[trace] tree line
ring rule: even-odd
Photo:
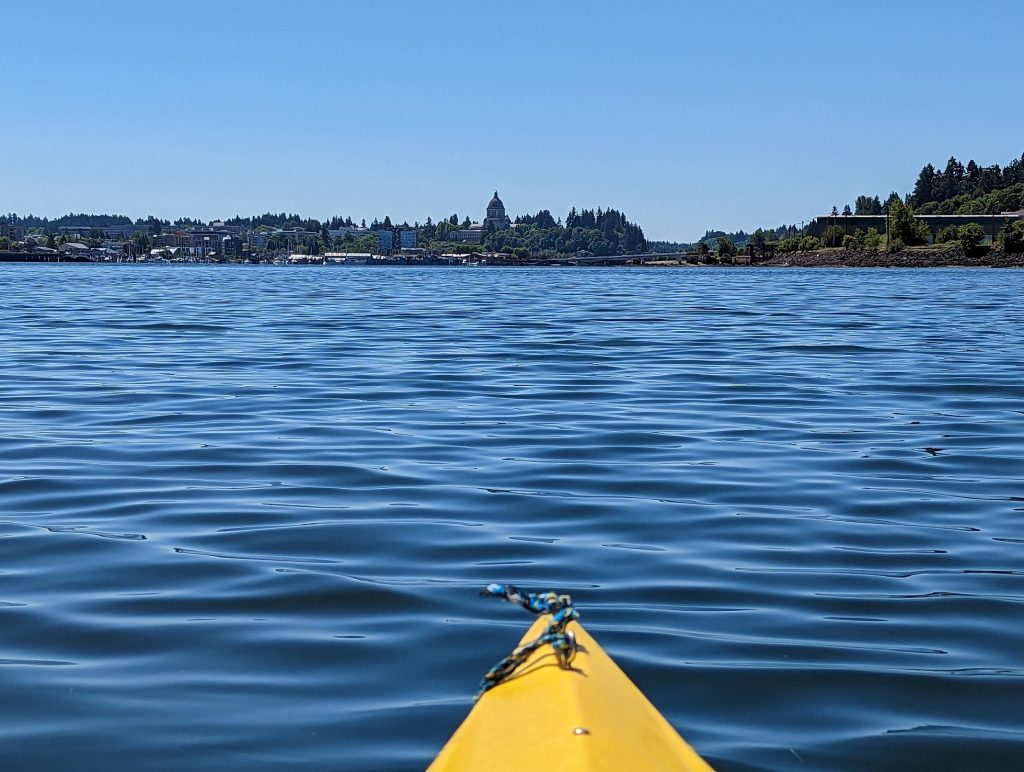
[[[376,246],[376,233],[366,235],[349,233],[332,237],[330,231],[346,228],[374,230],[411,229],[416,231],[420,245],[451,251],[470,251],[481,247],[452,240],[451,232],[471,227],[471,218],[454,213],[435,222],[430,216],[422,223],[397,222],[386,216],[382,219],[375,218],[368,224],[364,218],[357,224],[351,216],[335,215],[323,221],[288,212],[265,213],[245,217],[238,215],[219,221],[206,222],[197,218],[182,217],[172,220],[150,216],[133,220],[126,215],[72,213],[53,219],[31,215],[21,216],[15,213],[0,216],[0,222],[20,225],[27,233],[56,235],[61,225],[89,229],[86,240],[99,242],[102,236],[101,228],[139,226],[148,225],[152,235],[190,227],[205,227],[217,222],[251,231],[303,229],[308,235],[298,249],[314,254],[333,249],[369,251]],[[493,251],[552,256],[585,253],[596,255],[617,255],[649,251],[649,245],[640,226],[628,220],[622,212],[613,208],[577,209],[573,207],[563,222],[546,209],[516,217],[514,229],[498,230],[489,225],[484,235],[484,248]],[[268,250],[283,249],[286,244],[285,239],[272,237],[267,243]],[[148,239],[137,237],[140,248],[148,245]]]
[[[1024,185],[1024,154],[1018,159],[1014,159],[1003,168],[998,164],[981,168],[972,158],[965,166],[953,156],[949,158],[944,169],[938,170],[930,163],[925,165],[919,174],[909,201],[920,214],[948,214],[961,213],[956,210],[973,200],[982,199],[988,194],[1019,185]],[[995,214],[999,212],[968,211],[963,214]],[[996,198],[987,197],[987,202],[997,206]]]
[[[974,215],[997,214],[1006,211],[1016,211],[1024,208],[1024,153],[1020,158],[1014,159],[1004,166],[997,164],[982,167],[973,158],[965,165],[954,156],[950,157],[942,170],[929,163],[921,169],[910,195],[903,197],[893,190],[883,201],[877,196],[865,195],[857,196],[852,213],[857,215],[888,215],[893,201],[900,200],[918,215]],[[852,212],[848,204],[843,211],[844,216]],[[834,206],[833,216],[839,213]]]
[[[486,249],[523,256],[528,255],[549,256],[587,254],[598,256],[608,256],[648,252],[649,245],[641,227],[629,221],[623,213],[615,209],[577,209],[573,206],[563,222],[555,219],[548,210],[541,210],[536,214],[517,217],[514,228],[487,232],[484,244]]]

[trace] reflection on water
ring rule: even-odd
[[[106,769],[187,768],[415,769],[424,767],[466,713],[480,675],[514,644],[530,620],[476,594],[490,580],[572,592],[589,628],[675,725],[716,767],[728,769],[1013,769],[1024,754],[1024,421],[1023,274],[1010,271],[524,270],[7,266],[0,276],[0,617],[0,747],[10,768],[74,769],[85,757]]]

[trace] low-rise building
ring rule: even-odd
[[[338,228],[328,229],[328,233],[332,239],[341,238],[349,235],[356,237],[368,235],[371,233],[370,229],[356,226],[339,226]]]
[[[262,231],[257,231],[253,232],[250,232],[247,237],[249,246],[251,249],[262,250],[266,248],[270,235],[269,233]]]
[[[220,248],[219,253],[222,257],[229,258],[236,258],[241,257],[243,250],[243,241],[238,235],[225,235],[220,240]]]
[[[0,237],[5,237],[12,241],[21,241],[24,237],[24,231],[22,226],[8,223],[0,223]]]
[[[68,242],[58,246],[58,253],[78,257],[90,256],[93,250],[85,244],[80,242]]]
[[[150,227],[147,223],[142,225],[104,226],[81,225],[65,226],[58,226],[57,230],[59,234],[69,238],[89,238],[95,233],[100,239],[122,241],[138,233],[150,234]]]
[[[167,247],[175,247],[178,245],[176,233],[162,233],[151,236],[151,244],[154,248]]]

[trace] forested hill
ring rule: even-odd
[[[43,229],[46,233],[55,232],[60,226],[79,227],[117,227],[130,226],[134,224],[142,224],[146,221],[141,220],[136,223],[126,215],[71,213],[52,219],[32,215],[22,216],[12,213],[7,215],[0,215],[0,222],[5,222],[20,225],[26,229],[37,228]]]
[[[135,225],[148,225],[153,234],[172,229],[207,225],[204,220],[187,217],[181,217],[173,221],[152,216],[134,219],[122,214],[70,213],[53,219],[31,215],[19,216],[16,212],[5,215],[0,214],[0,222],[19,225],[26,229],[39,229],[46,233],[56,233],[60,227],[119,227]],[[276,214],[270,212],[249,217],[234,216],[223,221],[226,225],[235,225],[250,229],[259,227],[291,229],[298,228],[314,231],[320,230],[323,224],[319,221],[296,214],[283,212]],[[351,217],[344,218],[336,216],[326,223],[332,229],[343,225],[354,226]]]

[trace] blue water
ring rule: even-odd
[[[530,621],[524,611],[476,595],[491,580],[572,593],[589,629],[686,738],[719,769],[1020,769],[1024,750],[1024,272],[985,270],[419,269],[7,265],[0,272],[0,762],[3,769],[415,769],[425,767],[467,712],[480,675],[515,643]]]

